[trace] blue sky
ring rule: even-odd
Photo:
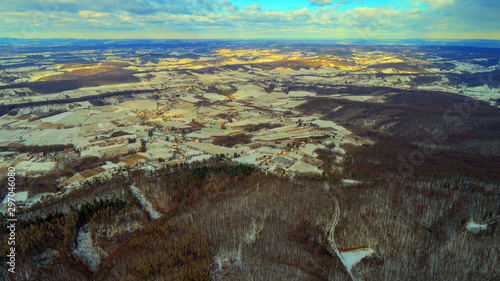
[[[326,6],[334,6],[340,2],[339,11],[341,12],[359,7],[379,7],[391,5],[401,7],[403,1],[391,0],[384,1],[380,0],[352,1],[325,1],[327,2],[331,2],[331,4],[317,4],[322,2],[320,1],[294,0],[276,0],[272,1],[261,1],[262,4],[259,4],[263,10],[275,10],[284,12],[288,12],[291,10],[298,10],[306,8],[312,11],[318,10]],[[236,0],[231,2],[240,7],[251,5],[259,1],[250,0]]]
[[[139,0],[1,0],[0,5],[0,37],[35,38],[86,38],[91,39],[178,38],[206,39],[213,38],[279,38],[302,39],[405,39],[416,38],[439,39],[500,39],[500,0],[391,0],[387,1],[375,0],[280,0]]]

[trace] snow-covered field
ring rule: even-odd
[[[41,119],[42,122],[52,123],[56,123],[64,118],[68,117],[74,113],[72,112],[65,112],[56,115]]]
[[[251,154],[240,157],[234,159],[234,161],[244,164],[255,164],[258,162],[257,158],[263,155],[259,153],[251,153]]]
[[[266,94],[264,92],[262,87],[257,86],[253,85],[243,85],[245,86],[240,86],[237,92],[231,95],[232,98],[237,99],[242,99],[257,98]]]
[[[130,109],[144,109],[153,110],[157,108],[157,102],[149,100],[133,100],[135,101],[130,101],[124,102],[120,104],[118,104],[122,107]]]
[[[290,91],[288,95],[290,97],[303,97],[316,96],[316,93],[312,92],[300,91]]]
[[[57,162],[39,162],[23,161],[18,164],[15,167],[17,171],[23,172],[27,174],[32,173],[47,172],[53,170],[56,166]]]
[[[290,166],[289,170],[295,172],[305,172],[322,173],[323,171],[312,165],[301,161],[298,161],[291,166]]]
[[[203,154],[205,155],[201,155],[195,156],[190,158],[187,162],[190,163],[197,161],[202,161],[207,160],[213,157],[214,156],[207,154]]]
[[[214,145],[210,143],[203,143],[187,142],[186,145],[195,149],[200,150],[212,155],[221,154],[234,154],[235,152],[240,153],[242,152],[240,151],[248,151],[249,149],[248,147],[238,148],[239,149],[234,148],[230,148]]]
[[[215,101],[219,101],[228,99],[228,97],[221,95],[220,95],[216,93],[207,93],[202,96],[210,100]]]
[[[345,96],[341,97],[349,100],[358,101],[366,101],[370,99],[374,98],[374,96],[364,96],[358,95],[360,96]]]
[[[305,153],[314,157],[318,156],[317,155],[314,151],[319,148],[323,149],[326,147],[322,145],[306,144],[305,147],[301,147],[300,150],[301,151]]]

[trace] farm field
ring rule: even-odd
[[[16,253],[18,276],[0,270],[0,280],[399,280],[497,280],[499,276],[500,172],[500,46],[494,42],[421,40],[417,41],[346,42],[279,40],[42,40],[20,46],[16,51],[5,48],[0,37],[0,173],[1,217],[8,218],[10,176],[15,169],[17,232]],[[0,222],[0,260],[5,264],[9,235],[6,218]],[[104,13],[83,12],[89,22],[110,17]],[[240,9],[241,14],[266,12],[255,5]]]

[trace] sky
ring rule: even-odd
[[[126,39],[299,39],[358,39],[362,40],[379,39],[500,39],[500,0],[494,0],[344,0],[340,1],[330,0],[128,0],[1,0],[0,5],[0,37],[29,38]]]

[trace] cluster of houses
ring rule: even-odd
[[[23,161],[36,161],[36,162],[40,161],[45,160],[46,156],[56,157],[56,152],[45,154],[47,153],[41,152],[37,152],[39,153],[31,153],[14,156],[7,155],[2,158],[2,161],[14,161],[18,160]]]
[[[137,110],[136,113],[139,118],[145,120],[150,120],[160,118],[158,117],[163,116],[170,110],[171,106],[171,102],[168,102],[168,106],[163,107],[155,110],[150,110],[146,109],[142,110]]]
[[[13,127],[6,125],[3,126],[2,127],[1,125],[0,130],[20,130],[31,129],[27,127],[23,127],[17,126]]]

